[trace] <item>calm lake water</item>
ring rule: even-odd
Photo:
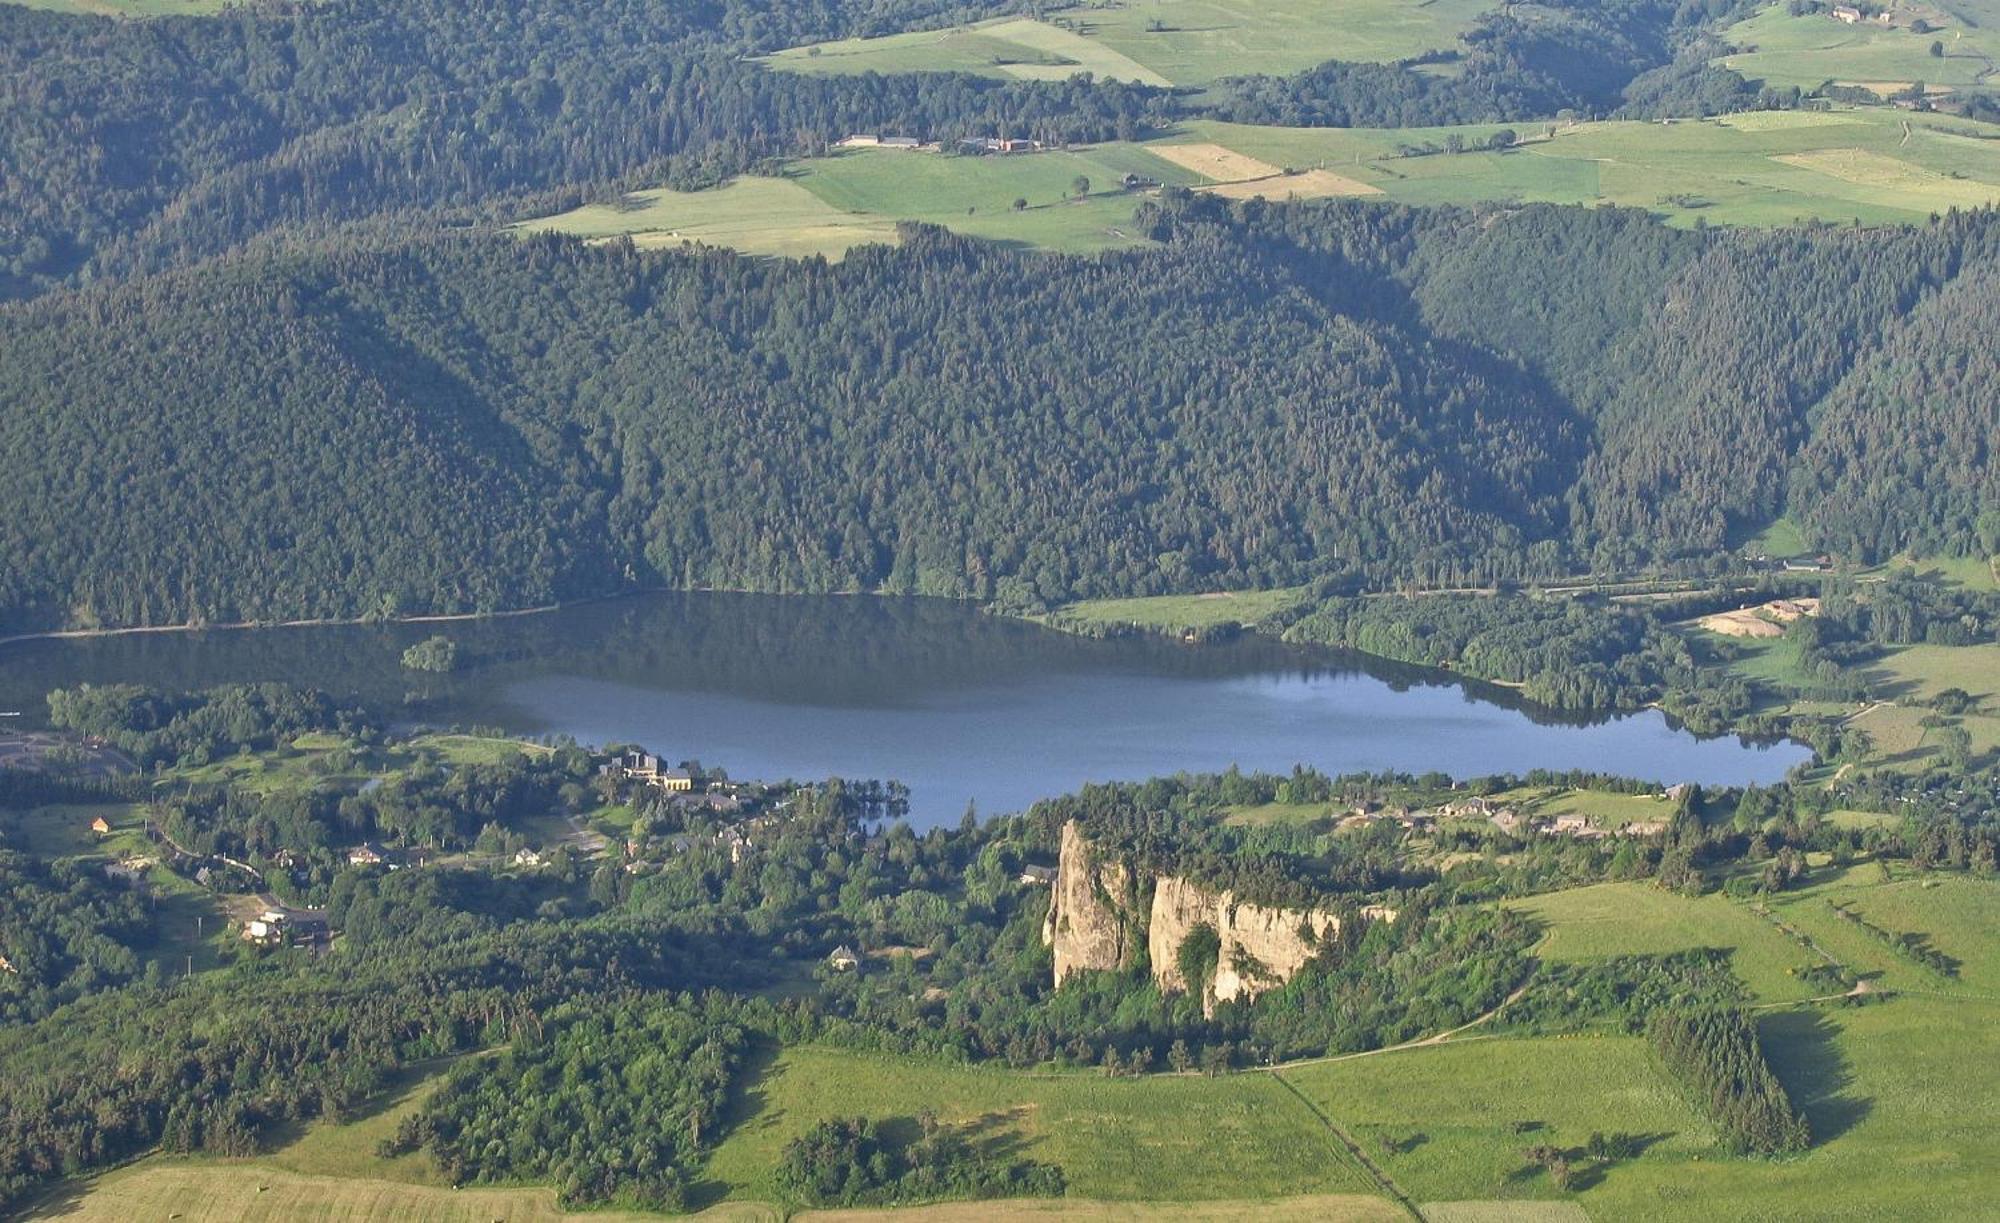
[[[1192,649],[1161,639],[1091,641],[984,615],[968,605],[927,600],[660,593],[531,616],[440,626],[333,627],[152,635],[0,645],[0,709],[24,712],[6,724],[36,723],[48,688],[82,682],[136,682],[177,689],[248,680],[283,680],[405,708],[413,720],[572,736],[585,743],[638,742],[675,760],[696,759],[744,778],[896,778],[911,787],[914,822],[955,821],[971,800],[983,813],[1008,812],[1087,783],[1229,767],[1284,771],[1301,762],[1333,774],[1363,770],[1443,771],[1460,776],[1576,767],[1661,781],[1774,782],[1810,754],[1797,744],[1753,745],[1734,738],[1699,740],[1655,712],[1584,722],[1523,708],[1502,689],[1444,680],[1436,674],[1255,639]],[[472,664],[449,676],[418,675],[399,666],[404,647],[442,630]]]

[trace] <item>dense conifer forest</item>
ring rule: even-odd
[[[552,238],[342,236],[97,288],[51,292],[0,313],[0,460],[14,477],[1,492],[0,622],[13,629],[487,611],[658,585],[797,591],[881,590],[979,598],[1022,611],[1085,595],[1286,584],[1332,574],[1437,585],[1714,564],[1736,535],[1789,510],[1817,544],[1869,562],[1906,548],[1971,553],[2000,490],[1986,453],[1997,424],[1976,372],[2000,229],[1985,213],[1902,231],[1681,232],[1614,210],[1415,210],[1365,205],[1237,206],[1173,193],[1140,216],[1163,249],[1089,257],[1015,253],[924,229],[841,262],[760,263],[721,253],[649,254]]]

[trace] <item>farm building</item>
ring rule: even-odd
[[[1023,884],[1047,886],[1052,885],[1056,877],[1056,868],[1038,865],[1026,865],[1019,874],[1019,882]]]
[[[112,829],[107,820],[100,816],[93,819],[90,826],[91,831],[99,837],[111,834]]]
[[[844,944],[835,948],[827,957],[827,963],[835,972],[849,972],[858,968],[860,961],[858,954],[850,947]]]
[[[382,847],[373,842],[365,842],[350,849],[347,856],[348,863],[355,866],[380,865],[388,859]]]
[[[1835,20],[1849,24],[1854,24],[1860,22],[1862,15],[1857,8],[1840,5],[1834,7],[1831,11],[1831,15]]]

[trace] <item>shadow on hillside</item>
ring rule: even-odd
[[[1873,1099],[1848,1094],[1854,1082],[1850,1064],[1837,1045],[1839,1029],[1825,1014],[1814,1010],[1769,1013],[1758,1020],[1758,1036],[1767,1058],[1794,1104],[1807,1120],[1814,1146],[1825,1144],[1850,1130],[1872,1111]]]

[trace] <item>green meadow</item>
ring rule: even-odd
[[[1195,123],[1168,141],[1214,142],[1276,165],[1330,169],[1380,188],[1389,199],[1416,204],[1496,201],[1607,204],[1649,209],[1676,223],[1775,225],[1814,219],[1907,223],[1936,211],[2000,201],[2000,145],[1977,123],[1868,107],[1831,111],[1764,112],[1668,123],[1629,121],[1510,125],[1522,142],[1513,150],[1398,157],[1399,146],[1442,145],[1455,134],[1471,148],[1504,125],[1403,129],[1314,129]]]
[[[1867,86],[1886,93],[1920,80],[1930,87],[1961,89],[1978,85],[2000,51],[2000,4],[1993,0],[1955,0],[1949,5],[1919,4],[1899,7],[1897,26],[1887,27],[1871,20],[1848,25],[1821,11],[1792,15],[1785,3],[1776,3],[1726,30],[1724,37],[1736,50],[1721,62],[1748,77],[1775,85],[1815,88],[1825,81]],[[1931,28],[1921,33],[1910,27],[1917,14]],[[1938,43],[1943,55],[1931,55],[1931,44]]]
[[[1720,948],[1730,951],[1732,968],[1760,1002],[1789,1002],[1812,996],[1816,991],[1795,977],[1798,969],[1818,962],[1817,956],[1741,903],[1713,893],[1692,899],[1642,882],[1595,884],[1509,904],[1544,924],[1547,932],[1536,954],[1552,962],[1586,962],[1624,955],[1657,955],[1698,947]]]
[[[1119,187],[1125,173],[1135,173],[1153,181],[1180,184],[1196,181],[1193,174],[1135,145],[1115,145],[1005,157],[974,157],[858,148],[792,164],[784,178],[742,177],[720,187],[697,192],[643,191],[610,205],[593,205],[518,225],[521,232],[552,230],[596,239],[629,234],[638,245],[658,247],[694,243],[726,247],[750,254],[839,257],[858,244],[897,242],[896,221],[909,220],[938,224],[966,234],[1011,245],[1077,251],[1117,248],[1141,241],[1131,230],[1132,215],[1141,198]],[[1090,180],[1090,195],[1077,198],[1073,184],[1080,177]]]
[[[1131,216],[1143,197],[1117,186],[1127,172],[1168,185],[1202,187],[1206,179],[1154,152],[1176,144],[1214,145],[1281,168],[1328,170],[1381,192],[1379,199],[1415,204],[1557,203],[1643,207],[1679,224],[1782,225],[1813,219],[1905,224],[1948,209],[2000,201],[2000,141],[1981,138],[1978,126],[1940,116],[1864,108],[1827,112],[1766,112],[1668,124],[1627,121],[1513,127],[1522,142],[1512,150],[1404,157],[1399,148],[1443,144],[1455,135],[1469,146],[1483,144],[1501,125],[1424,129],[1304,129],[1195,122],[1149,144],[1116,143],[1005,158],[856,149],[790,163],[783,178],[744,177],[699,193],[652,190],[519,224],[519,231],[553,230],[593,238],[627,235],[643,246],[714,245],[758,255],[838,257],[858,244],[894,242],[900,219],[938,224],[963,234],[1027,248],[1090,251],[1136,245]],[[1090,195],[1073,197],[1077,177],[1090,179]]]
[[[1164,631],[1207,628],[1222,625],[1251,626],[1292,607],[1307,597],[1304,588],[1295,588],[1088,600],[1063,606],[1050,615],[1053,620],[1089,624],[1123,624]]]
[[[820,73],[955,71],[1021,79],[1059,79],[1087,70],[1098,77],[1154,85],[1201,86],[1230,75],[1291,73],[1331,60],[1387,62],[1451,47],[1489,3],[1485,0],[1273,0],[1252,4],[1236,0],[1136,0],[1132,3],[1083,6],[1047,13],[1042,20],[1008,18],[945,29],[828,42],[781,51],[763,61],[780,70]]]
[[[1037,1074],[808,1046],[787,1049],[747,1085],[736,1127],[713,1155],[707,1171],[736,1197],[770,1201],[776,1194],[770,1176],[784,1145],[820,1120],[841,1116],[912,1117],[926,1109],[951,1122],[976,1124],[979,1134],[1031,1158],[1061,1165],[1076,1197],[1107,1200],[1187,1201],[1377,1192],[1364,1172],[1349,1161],[1332,1134],[1280,1084],[1266,1075],[1105,1077],[1087,1071]]]

